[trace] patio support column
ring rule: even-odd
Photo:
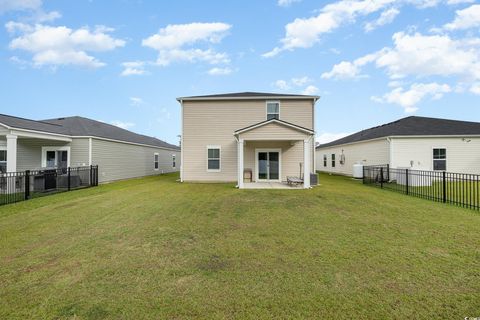
[[[310,162],[311,157],[310,156],[310,147],[311,149],[310,143],[310,139],[305,139],[307,140],[304,140],[304,177],[303,176],[304,184],[304,188],[310,188]]]
[[[7,136],[6,134],[7,146],[7,166],[6,171],[9,172],[16,172],[17,170],[17,136],[8,134]]]
[[[243,172],[244,170],[244,141],[243,139],[239,139],[237,143],[238,149],[238,153],[237,151],[238,157],[238,188],[242,189],[244,186]]]

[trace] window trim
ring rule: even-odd
[[[265,120],[272,120],[267,118],[269,114],[275,114],[273,113],[269,113],[268,110],[268,104],[271,103],[277,103],[278,105],[278,118],[275,118],[279,120],[280,120],[281,110],[281,105],[280,100],[266,100],[265,106],[266,116]]]
[[[437,172],[447,171],[447,148],[443,146],[438,146],[440,147],[434,146],[436,147],[432,147],[431,155],[432,159],[432,171],[439,171]],[[438,159],[434,159],[434,150],[437,149],[444,149],[445,151],[445,159]],[[435,164],[435,160],[438,160],[445,161],[445,170],[436,170],[435,167],[434,162]]]
[[[8,153],[7,146],[1,145],[0,146],[0,151],[6,151],[4,152]],[[5,165],[5,171],[6,169],[7,163],[7,159],[4,160],[6,161],[1,161],[0,159],[0,163],[4,163]],[[7,156],[8,158],[8,155]]]
[[[323,167],[327,167],[328,165],[328,159],[327,154],[323,154]]]
[[[41,162],[41,166],[42,168],[46,168],[46,152],[51,151],[55,152],[55,167],[58,167],[58,164],[57,151],[67,151],[67,168],[70,167],[71,155],[71,147],[69,146],[44,146],[43,148],[42,146]]]
[[[335,168],[336,166],[336,155],[337,154],[333,153],[331,155],[331,164],[332,168]]]
[[[154,154],[154,171],[158,171],[159,169],[159,154],[160,153],[156,152]]]
[[[176,154],[172,154],[172,168],[176,168]]]
[[[207,172],[221,172],[222,165],[221,154],[222,156],[221,146],[219,145],[207,145],[206,148],[206,168]],[[218,157],[219,163],[219,169],[209,169],[208,164],[209,159],[208,150],[211,149],[218,149],[219,151],[219,159]],[[216,160],[216,158],[212,158],[212,160]]]

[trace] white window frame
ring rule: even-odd
[[[337,158],[335,153],[332,153],[331,156],[331,166],[332,168],[336,168],[336,164],[337,160],[336,158]]]
[[[279,100],[267,100],[265,105],[266,115],[266,120],[269,120],[268,117],[269,114],[275,114],[273,113],[269,113],[268,110],[268,104],[271,103],[277,103],[278,105],[278,118],[276,119],[280,120],[281,109],[281,105]]]
[[[222,156],[221,146],[219,145],[207,145],[206,148],[206,168],[207,172],[221,172],[222,165],[221,154]],[[219,163],[219,169],[209,169],[208,166],[208,159],[209,161],[208,150],[211,149],[219,149],[219,159],[218,157]],[[212,159],[214,159],[213,157]]]
[[[55,167],[59,166],[58,165],[58,160],[56,152],[59,151],[67,151],[67,167],[70,167],[71,153],[71,147],[69,146],[44,146],[46,147],[42,147],[41,164],[42,168],[46,168],[46,153],[49,151],[54,151],[55,153]]]
[[[1,145],[0,146],[0,151],[6,151],[8,154],[7,147],[8,146]],[[4,161],[0,161],[0,163],[3,163],[4,162],[6,167],[7,163],[7,160]]]
[[[327,154],[323,154],[323,167],[328,167],[328,158]]]
[[[437,171],[441,172],[443,171],[447,171],[447,159],[448,155],[447,152],[447,148],[442,146],[438,146],[440,147],[432,147],[431,153],[432,161],[432,171]],[[444,158],[445,164],[445,170],[435,170],[435,168],[434,164],[435,160],[444,160],[442,159],[434,159],[434,155],[433,154],[435,149],[444,149],[445,151],[445,160]]]
[[[159,165],[159,154],[160,153],[156,152],[154,154],[154,171],[158,171],[160,166]],[[156,169],[155,167],[156,165]]]
[[[256,147],[255,152],[255,176],[256,182],[281,182],[282,180],[282,149],[280,148],[267,148],[257,149]],[[277,179],[259,179],[259,167],[258,154],[261,152],[278,152],[279,156],[279,178]]]
[[[172,154],[172,168],[176,168],[176,154]]]

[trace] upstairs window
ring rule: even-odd
[[[335,161],[336,163],[335,158],[335,154],[331,154],[331,163],[332,167],[335,167]]]
[[[277,101],[267,101],[267,120],[275,119],[279,119],[280,111],[280,103]]]
[[[5,150],[0,150],[0,173],[4,173],[6,172],[7,158],[7,151]]]
[[[157,170],[159,169],[159,155],[160,154],[156,153],[154,155],[154,169]]]
[[[434,148],[433,151],[433,169],[436,170],[441,171],[445,171],[446,169],[446,149],[444,148]]]
[[[220,171],[221,166],[220,159],[221,151],[219,146],[208,146],[207,149],[207,163],[208,161],[207,167],[207,171],[216,172]]]
[[[326,167],[327,167],[327,156],[325,153],[323,156],[323,166]]]
[[[173,154],[172,157],[172,167],[175,168],[176,168],[176,155]]]

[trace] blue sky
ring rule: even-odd
[[[36,119],[79,115],[118,125],[133,131],[154,136],[175,144],[180,133],[180,108],[175,98],[181,96],[243,91],[257,91],[317,94],[321,96],[316,108],[317,139],[323,142],[369,127],[410,115],[418,115],[480,121],[480,5],[472,0],[400,0],[352,1],[269,0],[255,1],[114,1],[86,0],[82,1],[0,0],[0,87],[1,113]]]

